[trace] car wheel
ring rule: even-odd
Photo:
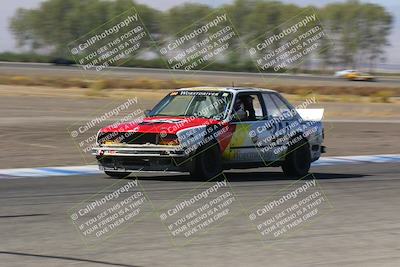
[[[286,156],[284,161],[282,165],[282,169],[285,175],[289,177],[293,177],[294,176],[298,177],[302,177],[308,174],[311,164],[311,156],[308,142],[303,139],[293,146],[289,148],[289,152]]]
[[[130,172],[115,172],[105,171],[105,174],[109,176],[110,177],[118,179],[122,179],[127,177],[132,173]]]
[[[222,162],[220,150],[218,143],[213,142],[208,145],[199,148],[197,153],[192,160],[193,162],[192,170],[190,171],[190,175],[194,178],[204,180],[209,180],[213,178],[222,173],[223,169],[222,168]]]

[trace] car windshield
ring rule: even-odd
[[[149,114],[150,117],[159,116],[179,116],[188,117],[192,116],[206,118],[210,118],[220,120],[224,119],[227,115],[232,98],[232,94],[229,92],[205,91],[175,91],[166,96],[161,102],[157,104]]]

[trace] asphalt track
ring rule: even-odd
[[[323,213],[320,217],[312,219],[284,239],[262,242],[256,228],[249,221],[247,211],[265,198],[277,194],[297,180],[285,180],[279,168],[264,168],[242,171],[231,171],[224,174],[239,202],[245,207],[243,211],[230,216],[220,225],[200,235],[185,246],[175,246],[160,219],[158,210],[164,205],[197,187],[206,188],[213,183],[193,180],[185,174],[155,173],[139,173],[121,181],[108,178],[103,174],[88,175],[11,178],[0,174],[0,266],[214,266],[400,266],[400,192],[399,163],[372,163],[367,161],[348,165],[337,162],[331,166],[315,166],[312,171],[332,207],[322,209]],[[10,168],[83,164],[66,129],[76,121],[85,119],[95,108],[106,104],[109,100],[99,101],[80,99],[33,99],[29,97],[2,97],[2,115],[0,121],[0,142],[3,152],[0,157],[0,169]],[[102,191],[100,195],[111,192],[108,187],[120,182],[135,181],[135,175],[153,205],[144,205],[142,219],[130,224],[108,239],[88,248],[73,225],[69,215],[75,206]],[[398,121],[366,121],[362,122],[337,120],[327,124],[326,142],[330,156],[363,155],[382,153],[399,154],[398,133]]]
[[[287,73],[256,73],[238,72],[216,71],[191,71],[162,69],[140,68],[110,67],[101,72],[91,71],[85,71],[82,67],[77,65],[71,66],[58,66],[46,63],[22,63],[0,62],[0,72],[4,75],[21,75],[60,76],[61,73],[63,77],[73,76],[90,77],[100,77],[109,76],[115,78],[122,78],[126,79],[139,78],[145,78],[161,80],[195,80],[211,82],[240,83],[252,82],[253,83],[269,83],[273,84],[278,83],[290,84],[317,85],[321,85],[321,81],[326,85],[361,86],[366,87],[371,86],[394,87],[398,87],[400,83],[400,79],[396,77],[378,77],[378,82],[351,82],[326,75],[291,74]]]
[[[400,266],[400,260],[400,214],[399,210],[400,192],[399,164],[382,163],[378,164],[340,165],[312,168],[313,172],[333,208],[317,219],[309,221],[306,225],[286,238],[263,243],[254,227],[250,224],[246,214],[236,214],[217,227],[201,235],[188,245],[175,247],[154,209],[198,186],[205,188],[212,182],[196,181],[185,175],[159,173],[137,174],[139,181],[151,200],[154,207],[145,206],[143,219],[129,225],[112,237],[89,248],[85,246],[68,216],[68,211],[77,204],[116,182],[103,175],[12,179],[0,179],[0,231],[1,235],[0,250],[0,266]],[[240,202],[247,206],[251,206],[266,196],[272,195],[295,181],[285,179],[277,168],[225,173],[226,177]],[[128,179],[132,181],[136,178],[132,176]]]

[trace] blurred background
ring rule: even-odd
[[[323,1],[301,0],[296,1],[230,0],[210,1],[206,0],[194,1],[174,0],[164,1],[142,1],[120,0],[113,1],[95,0],[82,1],[72,0],[19,0],[4,2],[1,10],[0,31],[1,38],[0,49],[0,61],[37,62],[52,62],[61,58],[74,62],[66,45],[132,7],[135,6],[148,30],[156,40],[161,40],[169,37],[180,31],[184,25],[188,25],[209,14],[219,7],[224,7],[244,42],[276,28],[309,7],[314,7],[321,22],[334,45],[319,56],[314,64],[306,61],[297,67],[302,71],[324,72],[346,68],[363,69],[372,72],[395,72],[399,69],[400,59],[400,48],[397,41],[400,37],[399,8],[399,1],[391,0],[359,1],[355,0],[345,1]],[[221,70],[244,71],[257,71],[253,64],[234,55],[214,68]],[[160,59],[156,57],[148,60],[129,60],[124,66],[165,68]]]

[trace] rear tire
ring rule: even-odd
[[[285,159],[282,165],[282,169],[286,177],[302,177],[308,174],[311,164],[311,157],[309,145],[306,140],[303,139],[296,144],[288,149],[289,153],[287,154]]]
[[[110,177],[117,179],[122,179],[127,177],[132,173],[130,172],[115,172],[105,171],[105,174],[109,176]]]
[[[209,180],[213,178],[222,173],[223,169],[222,168],[222,162],[220,149],[218,143],[214,142],[208,145],[201,147],[197,150],[196,154],[193,159],[193,166],[191,172],[190,170],[190,175],[194,178],[204,180]]]

